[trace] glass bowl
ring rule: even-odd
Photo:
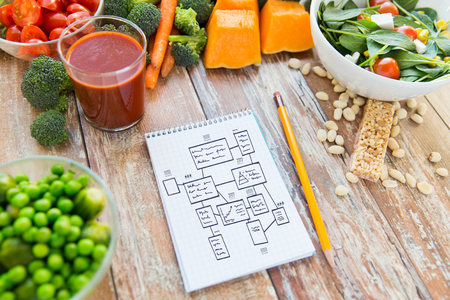
[[[87,284],[69,300],[80,300],[86,297],[102,279],[109,268],[116,248],[118,231],[118,215],[116,206],[111,192],[99,176],[91,169],[77,162],[67,158],[54,156],[32,156],[19,159],[0,165],[0,173],[3,172],[7,173],[14,177],[15,175],[23,173],[29,175],[29,182],[36,182],[45,175],[51,174],[51,166],[57,163],[63,165],[65,171],[70,170],[75,172],[74,178],[82,174],[87,174],[89,178],[89,183],[88,187],[93,187],[98,188],[103,191],[106,196],[107,201],[101,214],[97,219],[99,222],[108,224],[111,231],[110,241],[108,246],[108,250],[100,266]]]
[[[35,55],[36,51],[41,51],[49,54],[49,56],[53,58],[58,57],[57,46],[58,40],[50,40],[45,42],[39,43],[26,43],[14,42],[6,40],[7,39],[0,38],[0,49],[11,55],[24,60],[30,61],[41,55],[36,53]],[[94,16],[98,16],[103,14],[104,8],[104,0],[99,0],[99,5],[96,12],[95,12]]]
[[[317,18],[317,12],[320,4],[323,0],[312,0],[310,12],[311,16],[311,30],[316,50],[320,59],[323,64],[334,78],[346,87],[363,96],[374,99],[388,101],[398,101],[425,95],[441,88],[450,83],[450,77],[428,82],[409,82],[396,80],[388,78],[375,74],[364,69],[349,61],[332,46],[324,36],[318,25]],[[436,10],[438,14],[438,20],[442,19],[446,21],[450,21],[450,1],[434,0],[419,0],[416,7],[430,7]],[[354,0],[354,3],[360,7],[366,6],[366,0]],[[324,0],[326,4],[332,0]],[[339,4],[339,1],[334,2]]]

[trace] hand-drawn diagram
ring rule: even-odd
[[[284,207],[284,201],[276,202],[266,187],[267,181],[261,163],[252,159],[255,152],[248,130],[233,132],[234,141],[223,138],[192,146],[188,148],[194,167],[204,175],[200,178],[196,178],[190,174],[184,175],[185,182],[178,182],[175,177],[167,178],[163,183],[167,196],[169,197],[185,192],[189,201],[199,220],[199,228],[205,230],[211,230],[211,235],[207,238],[216,260],[226,259],[232,257],[233,250],[227,247],[227,238],[231,238],[227,229],[234,226],[240,226],[248,231],[248,243],[258,246],[270,243],[266,233],[273,226],[281,226],[290,222]],[[261,249],[261,255],[267,254],[267,246]]]

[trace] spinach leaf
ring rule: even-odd
[[[421,21],[431,32],[428,33],[430,34],[433,32],[435,32],[434,28],[434,24],[432,20],[425,14],[420,13],[416,11],[412,11],[411,14]]]
[[[409,82],[413,82],[417,81],[420,77],[414,76],[407,76],[405,77],[400,77],[399,80],[402,81]]]
[[[357,8],[359,7],[351,0],[350,0],[345,4],[344,9],[345,10]]]
[[[397,46],[401,47],[408,50],[413,51],[416,49],[414,42],[411,41],[405,34],[398,32],[387,30],[380,30],[378,31],[372,32],[372,33],[368,35],[368,37],[379,43],[384,45]]]
[[[427,73],[419,70],[417,68],[413,67],[409,68],[403,69],[400,71],[400,77],[409,77],[414,76],[418,78],[422,77],[426,75],[427,75]]]
[[[434,41],[435,41],[437,45],[445,54],[446,55],[450,55],[450,40],[442,36],[438,36]]]
[[[390,50],[391,52],[391,47],[388,47],[382,51],[378,53],[378,52],[385,45],[376,42],[372,39],[371,38],[367,38],[367,46],[369,53],[369,54],[371,57],[377,54],[376,53],[379,55],[387,54]]]
[[[328,21],[327,23],[326,21],[327,26],[331,29],[339,29],[344,23],[344,21],[337,22],[336,20],[336,22],[332,21]]]
[[[427,49],[426,50],[422,55],[428,58],[434,59],[433,58],[438,54],[438,49],[436,45],[436,42],[431,40],[428,40],[428,42],[426,45]]]
[[[417,4],[419,0],[396,0],[397,3],[401,6],[408,11],[410,11],[414,9]]]
[[[356,22],[360,24],[369,30],[371,32],[380,29],[380,28],[376,23],[369,20],[363,19],[360,20]]]
[[[415,28],[424,28],[424,26],[418,24],[408,17],[404,16],[401,16],[397,15],[399,16],[394,16],[394,26],[397,27],[405,25],[407,25],[411,26]]]
[[[342,10],[335,8],[330,8],[326,7],[328,8],[324,11],[323,16],[324,20],[328,22],[331,21],[343,21],[349,19],[355,18],[365,10],[364,8],[352,9],[346,10]]]
[[[431,62],[427,60],[412,52],[407,51],[397,50],[398,51],[393,51],[388,55],[393,58],[397,61],[397,62],[400,69],[410,68],[419,64],[428,64]]]
[[[425,12],[424,13],[433,21],[435,21],[437,18],[437,11],[432,8],[426,7],[422,7],[424,8],[417,8],[413,10],[420,12],[419,11]]]
[[[349,35],[342,34],[339,38],[339,42],[340,42],[342,46],[351,51],[352,53],[357,51],[358,52],[362,53],[366,51],[367,49],[366,38],[362,37],[358,37]]]
[[[438,66],[432,67],[427,64],[422,64],[414,66],[417,68],[417,69],[423,72],[428,73],[431,77],[435,77],[437,76],[444,70],[442,66]]]

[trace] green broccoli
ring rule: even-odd
[[[203,25],[206,24],[212,12],[214,7],[214,3],[210,0],[179,0],[178,5],[185,9],[192,8],[197,14],[196,20],[198,21],[199,25]]]
[[[196,14],[192,8],[184,9],[177,6],[176,10],[174,23],[176,28],[186,35],[175,35],[169,36],[169,42],[173,44],[172,55],[175,60],[175,64],[182,66],[187,67],[197,64],[199,57],[205,46],[207,41],[207,36],[204,28],[201,28],[196,20]]]
[[[104,3],[104,15],[111,15],[118,16],[124,18],[128,17],[128,11],[127,6],[128,0],[105,0]]]
[[[145,35],[149,36],[156,32],[157,28],[158,28],[161,17],[161,13],[159,9],[153,4],[149,3],[137,3],[132,9],[126,18],[131,21],[141,28]]]
[[[147,3],[152,4],[156,4],[161,1],[159,0],[125,0],[126,2],[128,13],[134,8],[134,6],[140,3]]]
[[[31,136],[37,140],[41,145],[48,146],[57,144],[62,142],[68,139],[68,134],[65,128],[66,118],[57,110],[52,109],[45,112],[40,113],[30,126]]]
[[[42,110],[55,109],[61,111],[67,109],[69,99],[66,92],[73,91],[73,87],[70,79],[62,62],[45,56],[40,56],[32,61],[31,66],[26,69],[23,75],[23,80],[21,84],[21,90],[24,97],[29,101],[31,105]]]

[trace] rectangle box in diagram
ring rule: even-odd
[[[272,210],[274,216],[276,221],[277,225],[282,225],[290,222],[288,218],[285,210],[284,207],[280,207],[280,208]]]
[[[237,200],[239,201],[231,202],[226,204],[218,205],[217,208],[221,217],[225,226],[226,225],[232,224],[250,219],[245,204],[243,200]]]
[[[245,130],[235,133],[234,134],[235,138],[239,146],[240,151],[243,156],[249,154],[254,153],[255,151],[252,144],[247,130]]]
[[[237,168],[231,170],[238,189],[246,189],[244,188],[255,186],[259,184],[266,183],[266,179],[261,168],[261,166],[258,162],[252,164]]]
[[[222,235],[218,235],[210,237],[208,239],[215,255],[217,260],[219,260],[230,257],[229,253],[223,239]]]
[[[218,193],[212,177],[210,176],[203,178],[185,183],[184,185],[191,204],[210,199],[218,196]]]
[[[210,226],[216,225],[218,224],[217,220],[214,214],[211,206],[205,206],[207,207],[203,207],[196,209],[197,214],[199,218],[203,228],[212,227]]]
[[[188,148],[193,159],[197,169],[200,169],[208,167],[233,160],[233,157],[227,142],[226,137],[218,140],[213,141],[203,144]]]
[[[264,230],[260,221],[258,220],[254,220],[256,221],[249,222],[246,224],[248,228],[250,234],[253,241],[254,245],[258,245],[266,243],[268,243]]]
[[[262,194],[258,194],[247,198],[250,206],[255,216],[261,214],[269,212],[266,202],[263,195]]]

